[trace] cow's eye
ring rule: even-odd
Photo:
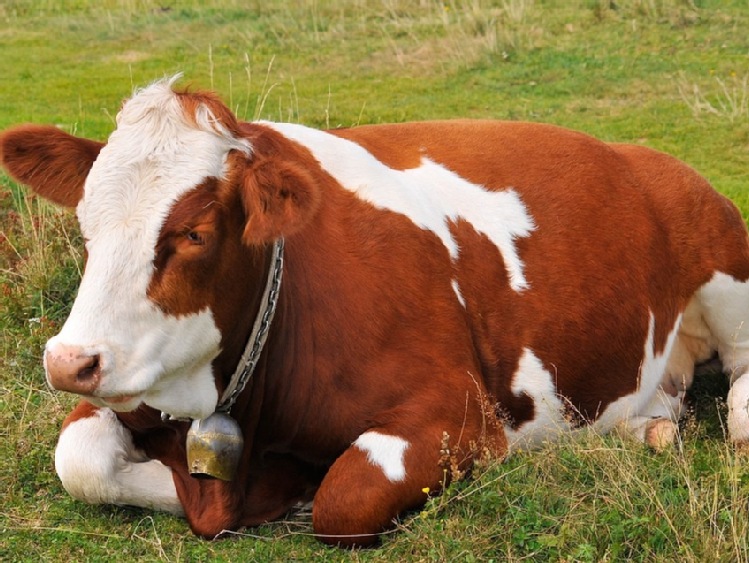
[[[199,232],[194,230],[190,230],[185,235],[186,239],[193,245],[205,245],[205,237]]]

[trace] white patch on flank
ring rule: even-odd
[[[679,401],[673,401],[660,390],[669,356],[673,347],[682,316],[677,319],[668,335],[665,348],[660,354],[656,354],[654,348],[655,318],[650,313],[648,331],[644,347],[637,388],[635,392],[610,403],[596,419],[592,426],[596,431],[604,433],[618,425],[643,439],[646,426],[655,416],[676,420],[676,413],[672,410]],[[534,447],[547,440],[554,440],[563,432],[569,431],[570,425],[565,417],[566,407],[564,399],[559,396],[555,379],[531,351],[525,348],[517,370],[513,376],[512,391],[517,397],[524,393],[533,398],[535,411],[534,419],[524,423],[515,431],[507,425],[505,429],[511,448]]]
[[[201,418],[213,412],[217,396],[210,363],[218,355],[221,336],[209,310],[177,318],[163,314],[147,297],[147,289],[153,273],[153,259],[158,236],[171,207],[183,195],[209,177],[223,177],[227,171],[227,156],[230,150],[251,151],[248,142],[231,137],[204,107],[197,111],[198,128],[187,120],[169,81],[161,81],[137,93],[123,107],[117,117],[117,127],[100,153],[86,180],[84,195],[76,210],[89,254],[85,272],[70,315],[60,333],[48,342],[47,349],[52,350],[58,345],[80,347],[86,355],[100,354],[102,375],[97,394],[104,401],[106,397],[133,396],[131,400],[118,404],[117,409],[128,410],[143,402],[177,417]]]
[[[654,341],[655,329],[655,319],[653,314],[649,312],[649,320],[647,337],[644,344],[643,357],[639,372],[638,386],[634,393],[620,398],[609,404],[596,420],[594,427],[601,432],[607,432],[620,423],[626,425],[636,422],[637,417],[644,413],[651,414],[658,416],[666,412],[664,408],[668,404],[661,402],[666,398],[658,393],[666,371],[666,367],[681,323],[681,315],[678,316],[667,337],[665,347],[661,353],[656,354]],[[676,418],[674,413],[668,418]]]
[[[375,431],[368,431],[359,436],[353,445],[367,454],[369,462],[381,468],[386,477],[393,482],[404,481],[406,474],[406,470],[404,464],[404,454],[409,445],[409,443],[401,438],[394,436],[385,435]]]
[[[441,240],[454,260],[458,257],[459,249],[449,230],[449,222],[463,219],[470,223],[476,231],[485,235],[496,245],[503,257],[512,288],[518,292],[530,286],[524,276],[524,267],[514,243],[517,238],[529,236],[536,226],[515,190],[491,191],[467,181],[445,167],[423,157],[419,167],[405,170],[395,170],[386,166],[358,144],[324,132],[293,124],[263,123],[308,148],[326,171],[344,187],[375,206],[403,214],[421,228],[431,231]]]
[[[459,302],[462,306],[464,309],[466,306],[466,304],[458,283],[457,280],[453,279],[451,283],[452,285],[453,290],[455,293]]]
[[[518,367],[512,379],[512,393],[517,396],[525,394],[532,398],[534,402],[534,419],[524,423],[516,430],[512,429],[509,425],[504,425],[510,449],[533,447],[539,445],[546,440],[553,440],[560,434],[569,430],[569,425],[564,416],[565,409],[562,401],[558,395],[555,379],[549,371],[544,368],[540,359],[530,349],[524,348]]]
[[[112,411],[108,409],[100,409],[93,416],[74,421],[64,429],[59,439],[55,454],[55,467],[65,489],[76,499],[93,504],[108,504],[127,505],[166,511],[176,515],[183,515],[184,511],[178,497],[170,469],[157,460],[152,460],[134,446],[130,432],[122,426]]]

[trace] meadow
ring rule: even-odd
[[[22,122],[52,123],[71,133],[105,140],[121,102],[136,87],[182,71],[181,84],[218,91],[240,118],[298,122],[318,127],[461,117],[543,121],[581,130],[605,140],[638,143],[669,152],[699,170],[749,218],[749,8],[744,0],[330,0],[4,0],[0,5],[0,129]],[[355,560],[474,561],[749,561],[749,456],[728,444],[724,429],[726,382],[714,368],[704,369],[691,395],[692,405],[674,448],[658,453],[616,435],[600,436],[588,433],[498,462],[490,460],[476,468],[474,475],[401,520],[375,549],[342,551],[322,546],[312,538],[309,513],[290,514],[284,521],[244,531],[211,543],[192,536],[184,520],[128,507],[90,506],[71,500],[54,474],[53,453],[60,424],[76,399],[47,389],[40,358],[44,342],[59,329],[74,298],[82,262],[82,243],[73,214],[49,206],[0,174],[0,561],[118,560],[179,561]]]

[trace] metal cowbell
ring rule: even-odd
[[[242,432],[237,422],[227,414],[222,412],[215,412],[204,419],[194,420],[187,434],[186,443],[188,468],[191,475],[198,477],[209,477],[216,478],[226,481],[232,481],[236,474],[244,443]]]

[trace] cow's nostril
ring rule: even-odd
[[[86,383],[90,382],[98,377],[98,373],[100,366],[100,357],[98,354],[89,358],[88,365],[83,366],[78,372],[76,377],[79,383]]]

